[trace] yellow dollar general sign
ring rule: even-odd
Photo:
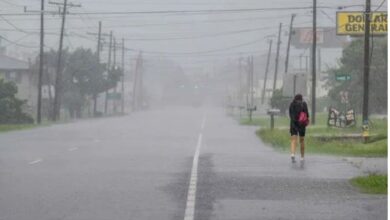
[[[365,19],[364,12],[346,12],[337,12],[337,35],[364,35],[365,25]],[[371,14],[370,33],[374,35],[383,35],[387,34],[387,12],[373,12]]]

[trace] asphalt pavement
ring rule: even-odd
[[[387,219],[387,196],[363,194],[349,184],[348,180],[352,177],[365,174],[362,170],[340,157],[307,155],[305,165],[291,164],[288,154],[275,151],[261,142],[254,134],[255,128],[238,125],[236,121],[226,116],[223,109],[214,107],[170,107],[142,112],[137,112],[127,116],[97,119],[0,134],[0,220],[110,220],[114,219],[145,220],[178,220],[186,219],[207,220],[221,219],[225,220],[268,219]]]

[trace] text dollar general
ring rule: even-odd
[[[336,27],[338,35],[363,35],[365,28],[365,19],[364,12],[337,12],[337,27]],[[374,35],[383,35],[387,34],[387,12],[372,12],[370,19],[371,23],[370,24],[370,33]]]

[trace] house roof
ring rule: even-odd
[[[0,54],[0,70],[25,70],[29,69],[29,63],[21,60],[3,55]]]

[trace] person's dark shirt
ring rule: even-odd
[[[292,101],[289,108],[289,114],[291,122],[297,122],[298,120],[299,114],[302,110],[303,111],[307,114],[308,119],[309,118],[309,114],[308,109],[306,102],[302,101]]]

